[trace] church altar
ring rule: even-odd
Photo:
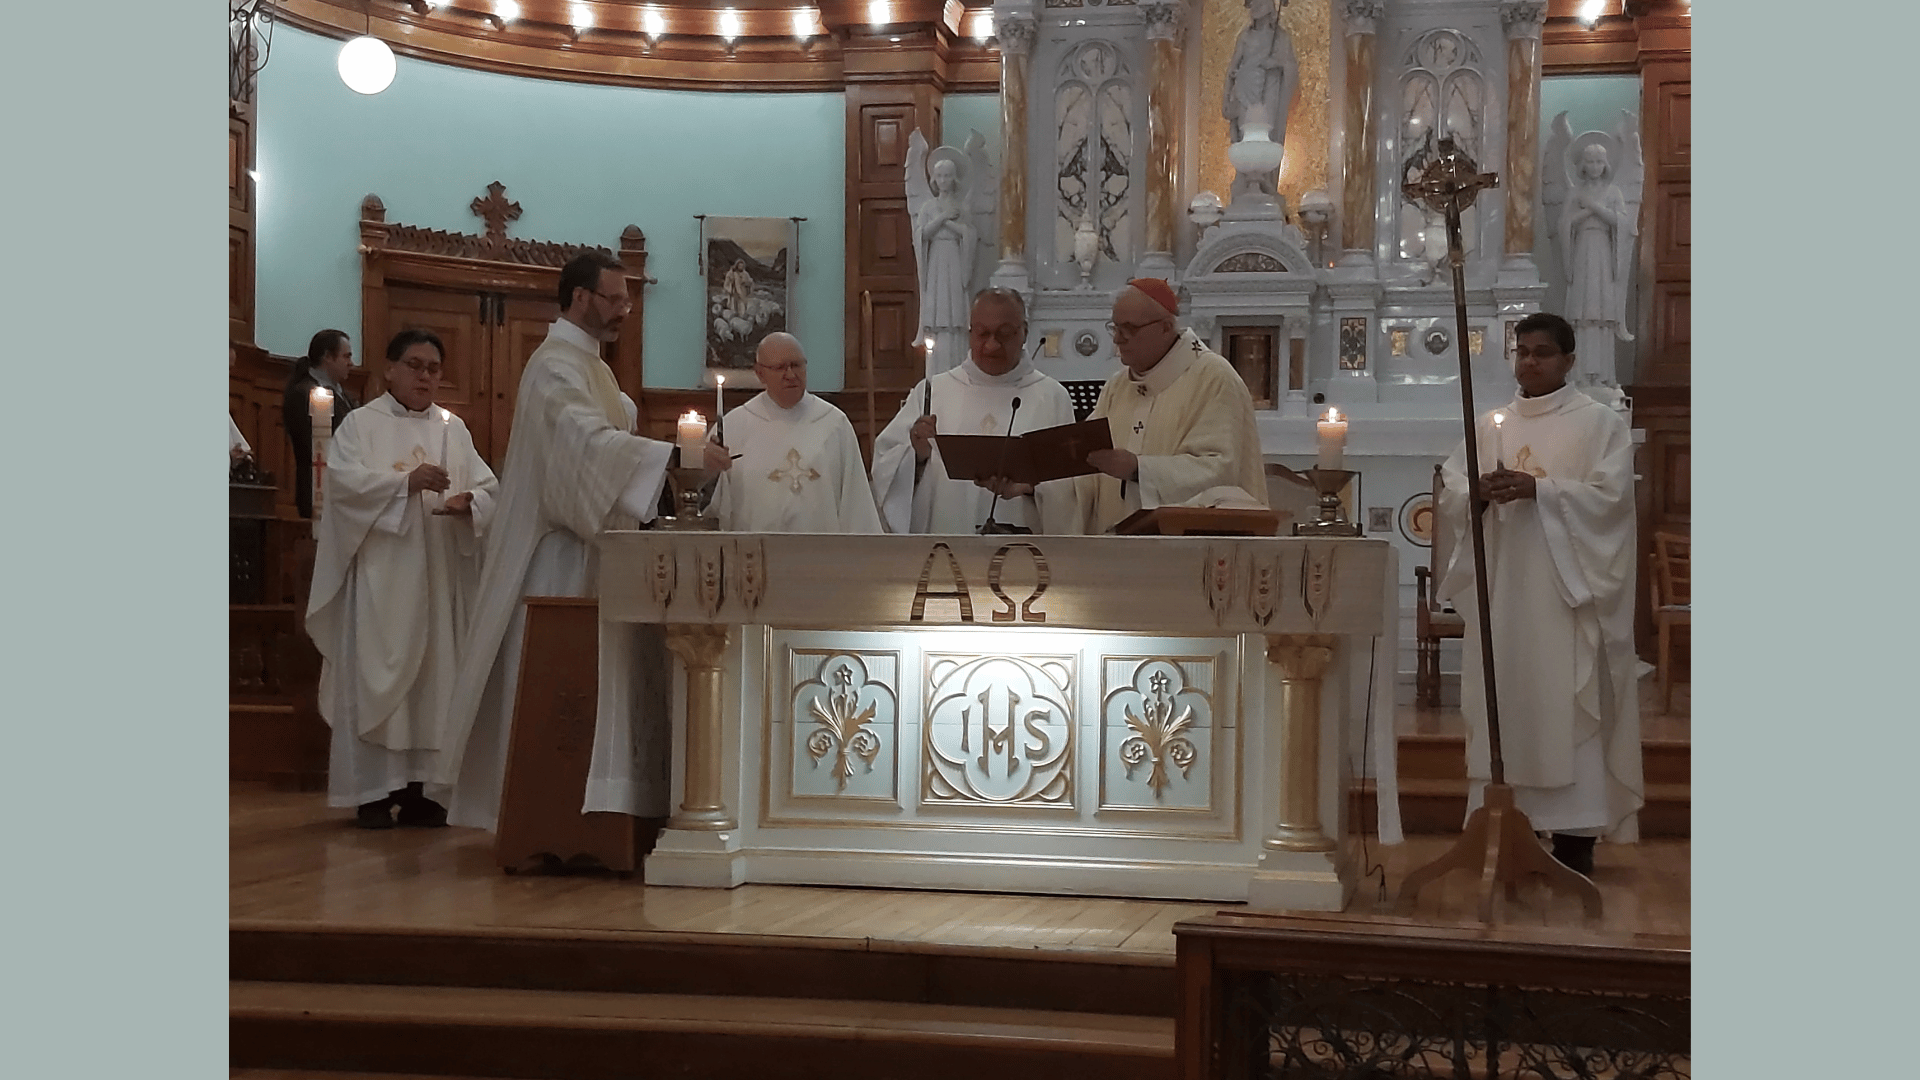
[[[1359,873],[1343,796],[1368,751],[1361,737],[1374,698],[1374,743],[1392,747],[1390,688],[1395,637],[1397,557],[1389,543],[1368,539],[750,534],[644,531],[601,534],[600,618],[605,622],[662,623],[676,664],[672,817],[644,868],[649,884],[729,888],[749,881],[1251,901],[1258,907],[1334,910],[1344,907]]]

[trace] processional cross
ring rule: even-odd
[[[1445,217],[1454,299],[1466,463],[1470,492],[1468,513],[1475,572],[1475,586],[1491,769],[1481,805],[1469,818],[1459,841],[1443,856],[1409,874],[1402,884],[1397,903],[1404,912],[1412,908],[1423,885],[1455,869],[1465,869],[1479,878],[1478,914],[1482,922],[1493,922],[1495,886],[1501,886],[1509,899],[1517,895],[1518,883],[1528,875],[1542,875],[1551,890],[1570,892],[1580,898],[1587,917],[1597,919],[1603,909],[1600,895],[1594,883],[1555,860],[1539,843],[1525,814],[1515,805],[1513,790],[1504,777],[1482,513],[1487,504],[1480,497],[1479,466],[1465,295],[1461,216],[1481,191],[1498,185],[1497,174],[1482,171],[1451,137],[1439,139],[1435,155],[1416,178],[1403,185],[1405,198]]]

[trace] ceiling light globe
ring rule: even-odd
[[[385,42],[372,36],[361,36],[348,41],[340,51],[337,64],[340,77],[351,90],[364,95],[379,94],[390,86],[395,77],[397,66],[393,52]]]

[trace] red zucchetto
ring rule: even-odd
[[[1171,314],[1178,315],[1178,298],[1166,280],[1157,278],[1140,278],[1128,281],[1129,286],[1137,289],[1163,307]]]

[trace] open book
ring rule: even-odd
[[[1013,436],[938,434],[935,438],[948,476],[955,479],[972,480],[1002,475],[1018,483],[1035,484],[1051,480],[1094,473],[1096,469],[1086,463],[1086,456],[1094,450],[1112,448],[1111,430],[1107,418],[1101,417],[1081,422],[1040,429]]]

